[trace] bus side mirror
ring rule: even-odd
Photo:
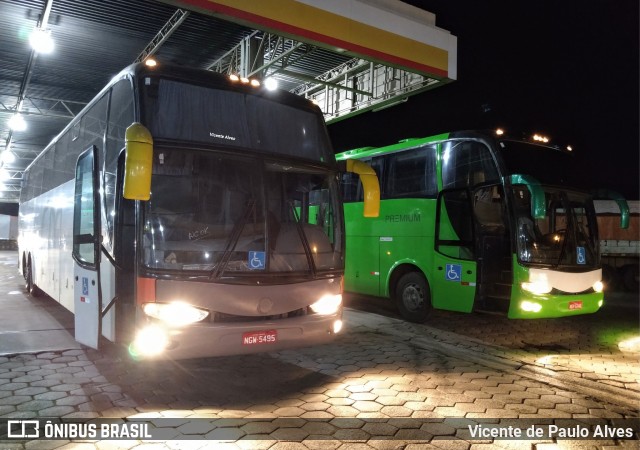
[[[510,176],[511,184],[522,184],[526,186],[530,193],[531,199],[531,214],[534,219],[544,219],[546,216],[546,211],[545,194],[538,181],[534,178],[528,175],[514,174]]]
[[[594,200],[595,199],[612,200],[616,202],[620,210],[621,219],[620,222],[620,228],[624,229],[628,229],[629,225],[629,217],[630,213],[628,204],[625,198],[620,194],[614,191],[606,189],[600,189],[593,191]]]
[[[367,164],[361,161],[352,159],[348,159],[346,162],[346,171],[358,174],[362,184],[364,193],[364,204],[363,217],[378,217],[380,208],[380,189],[378,177],[373,169]]]
[[[151,180],[153,157],[153,142],[151,134],[148,129],[141,124],[136,122],[129,126],[125,133],[125,154],[124,183],[123,194],[124,198],[132,200],[149,200],[151,189]]]

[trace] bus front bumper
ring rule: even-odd
[[[332,342],[342,328],[342,309],[338,313],[329,315],[316,314],[265,322],[199,323],[179,328],[167,328],[156,322],[151,323],[139,329],[135,340],[129,347],[129,353],[135,359],[169,359],[173,360],[261,353],[328,343]]]
[[[518,289],[512,295],[511,305],[508,314],[508,318],[527,319],[554,318],[595,313],[600,309],[604,301],[604,296],[603,292],[594,292],[582,294],[568,295],[552,295],[548,294],[542,295],[536,295],[522,289]]]

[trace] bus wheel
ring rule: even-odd
[[[38,297],[40,292],[36,285],[33,282],[32,268],[31,259],[29,258],[26,268],[25,277],[25,288],[28,294],[34,297]]]
[[[415,272],[411,272],[402,276],[398,282],[395,293],[395,300],[401,316],[406,320],[417,323],[424,322],[430,311],[431,307],[430,293],[428,284],[426,280],[421,274]]]

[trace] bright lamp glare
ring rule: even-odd
[[[47,54],[52,52],[54,48],[54,43],[51,34],[50,30],[40,29],[42,28],[35,28],[31,34],[29,40],[32,47],[37,53]]]
[[[131,350],[134,356],[152,356],[160,354],[166,347],[168,343],[168,338],[166,332],[160,327],[151,325],[139,331],[136,336],[135,341],[132,343]]]
[[[20,131],[24,131],[28,128],[26,122],[22,116],[22,115],[18,114],[15,114],[9,119],[8,124],[9,126],[12,130],[20,132]]]
[[[602,281],[598,281],[594,283],[593,288],[595,292],[602,292],[604,288],[604,283],[603,285]]]
[[[549,293],[552,289],[552,287],[549,283],[544,280],[538,280],[531,282],[526,282],[522,283],[522,288],[525,290],[530,292],[534,294],[540,295]]]
[[[539,312],[542,308],[542,306],[538,303],[528,301],[525,301],[521,302],[520,306],[523,311],[536,313]]]
[[[339,310],[342,303],[342,294],[336,295],[326,295],[321,298],[310,306],[312,310],[316,313],[323,315],[327,315],[334,314]]]
[[[175,302],[171,303],[148,303],[144,304],[143,309],[147,315],[160,320],[171,326],[180,326],[198,322],[204,319],[209,315],[208,311],[194,307],[182,302]]]
[[[278,87],[278,82],[276,79],[272,78],[268,78],[264,80],[264,85],[267,90],[272,91],[276,90]]]
[[[640,351],[640,336],[635,336],[619,342],[618,347],[621,351],[625,351],[632,352],[636,353]]]
[[[14,162],[16,158],[14,154],[10,151],[8,150],[3,151],[0,156],[0,161],[4,162],[9,164]]]

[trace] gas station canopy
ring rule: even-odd
[[[457,76],[457,41],[455,36],[436,26],[434,14],[397,0],[81,0],[17,0],[0,4],[0,181],[0,202],[18,202],[23,171],[48,143],[124,66],[153,57],[159,62],[197,67],[269,82],[314,101],[322,109],[329,124],[367,111],[383,109],[405,101],[408,97],[453,81]],[[53,38],[53,51],[48,54],[36,51],[29,46],[29,33],[38,28]],[[26,123],[26,129],[11,128],[8,121],[18,113]]]

